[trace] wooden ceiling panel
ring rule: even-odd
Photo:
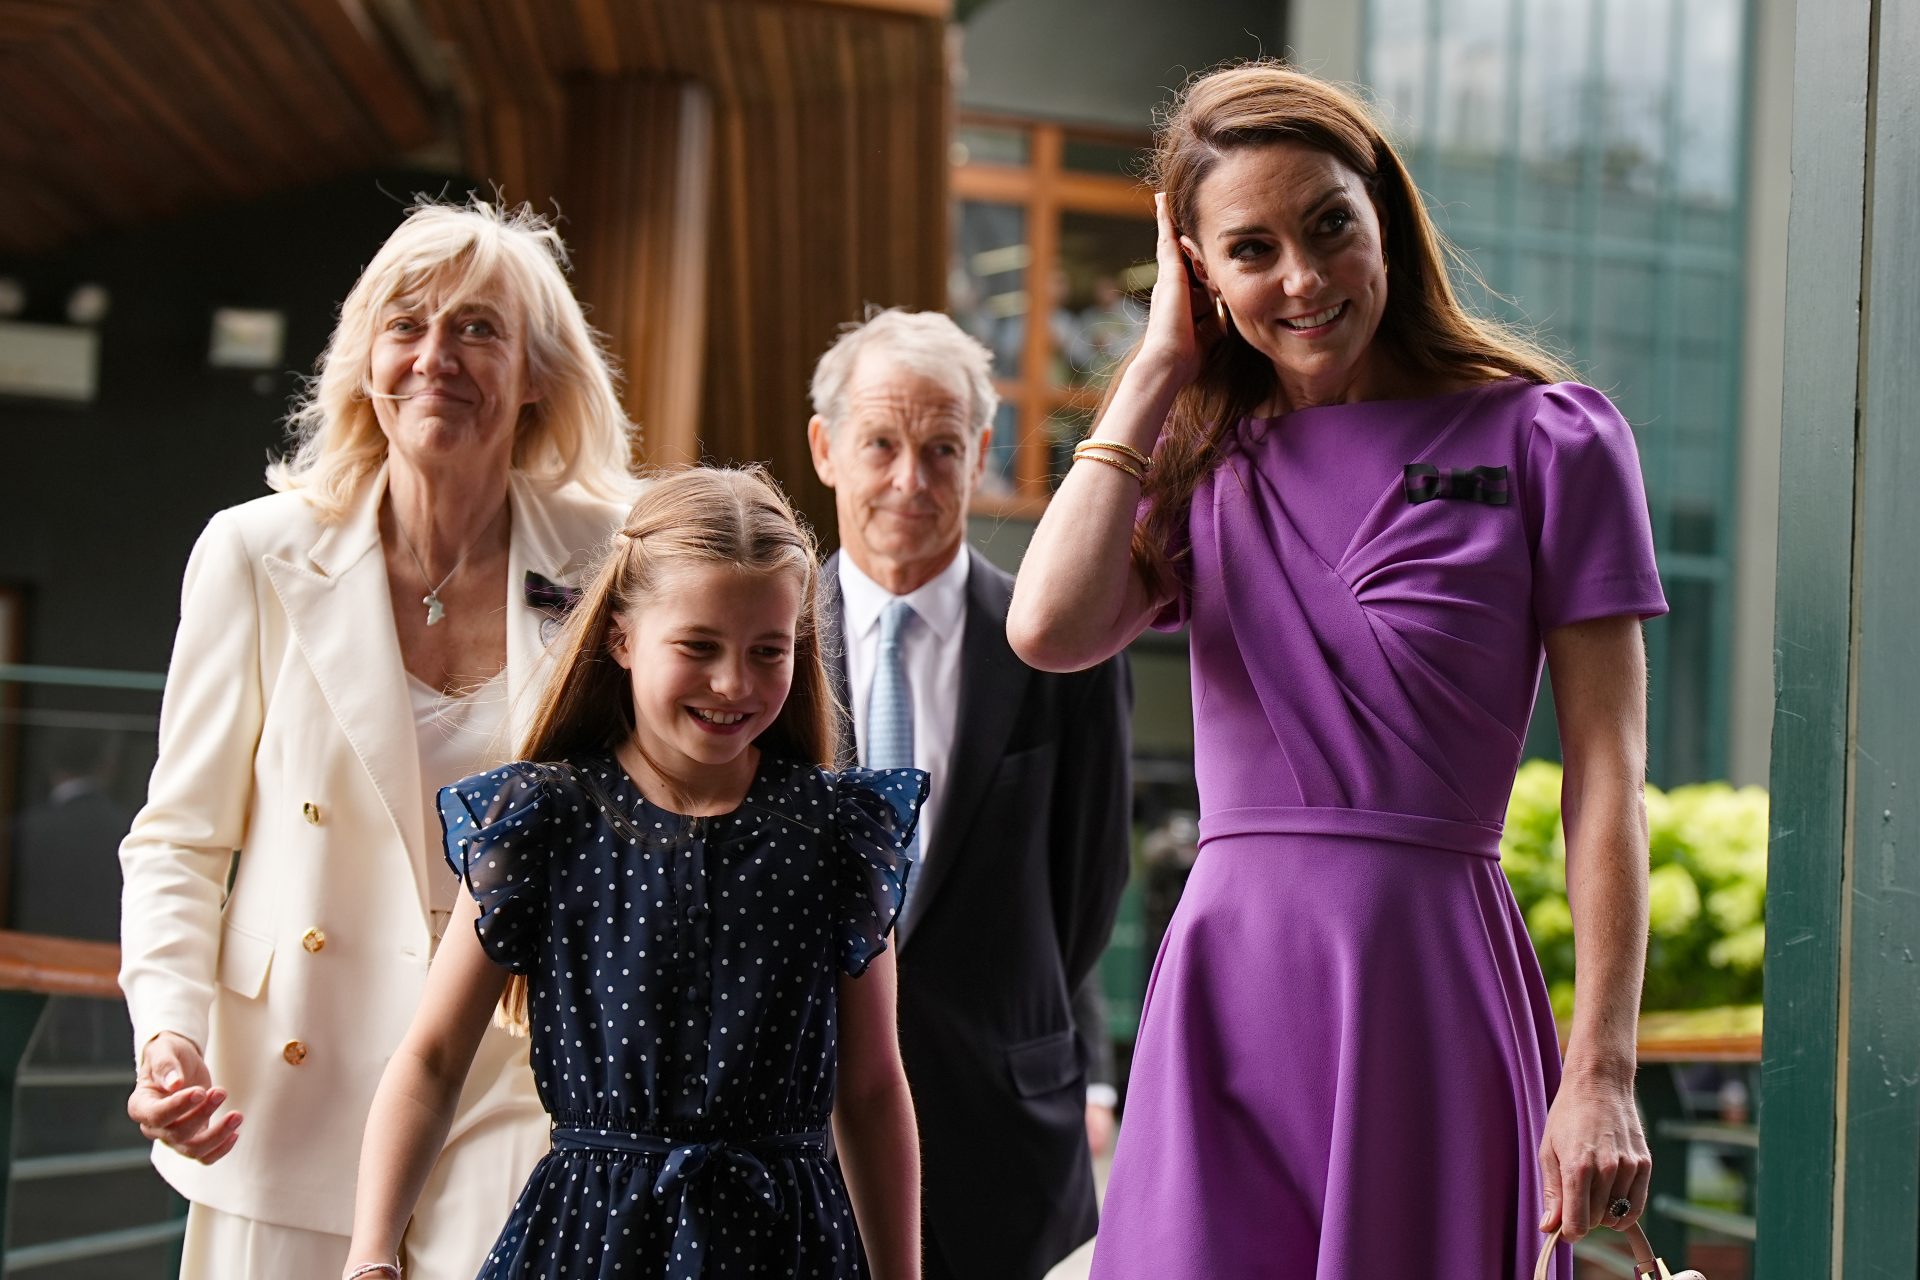
[[[0,253],[33,253],[105,228],[132,225],[389,161],[400,151],[430,142],[435,133],[433,108],[410,68],[368,22],[359,0],[0,0],[0,117],[14,125],[13,140],[0,154],[0,188],[33,194],[0,211]]]
[[[16,46],[28,46],[64,32],[79,23],[87,21],[108,0],[0,0],[0,54]]]

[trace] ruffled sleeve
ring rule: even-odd
[[[1656,561],[1644,484],[1632,430],[1606,396],[1590,387],[1566,383],[1542,388],[1526,448],[1525,515],[1533,559],[1533,608],[1540,631],[1582,621],[1624,615],[1648,618],[1668,612]]]
[[[835,919],[839,963],[847,974],[858,977],[884,948],[904,901],[905,887],[913,860],[908,852],[928,790],[928,774],[914,769],[867,770],[850,768],[837,776],[833,821],[838,868]]]
[[[547,910],[553,784],[542,766],[517,762],[442,788],[437,797],[447,861],[480,906],[475,930],[485,952],[496,963],[522,975],[533,968]]]

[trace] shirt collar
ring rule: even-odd
[[[964,544],[948,565],[928,581],[904,597],[896,597],[864,573],[845,552],[838,557],[847,635],[864,638],[878,624],[881,613],[895,598],[905,599],[922,622],[943,640],[957,634],[964,620],[971,554]]]

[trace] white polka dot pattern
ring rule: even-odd
[[[483,1280],[772,1276],[864,1277],[866,1268],[843,1182],[815,1139],[827,1126],[834,1090],[838,974],[859,974],[885,946],[903,896],[910,841],[926,791],[926,775],[912,770],[830,770],[765,758],[742,806],[726,816],[691,819],[652,804],[605,751],[560,765],[516,764],[465,780],[439,793],[447,856],[482,908],[476,931],[490,958],[527,977],[536,1086],[556,1125],[556,1147],[537,1166],[482,1272]]]

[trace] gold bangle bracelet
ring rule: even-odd
[[[1144,486],[1144,475],[1138,470],[1120,459],[1106,456],[1096,452],[1076,453],[1073,461],[1090,460],[1107,465],[1123,472]]]
[[[1103,450],[1115,453],[1130,459],[1143,471],[1151,468],[1152,460],[1150,456],[1124,443],[1092,438],[1087,438],[1079,442],[1074,449],[1077,457],[1082,451]]]

